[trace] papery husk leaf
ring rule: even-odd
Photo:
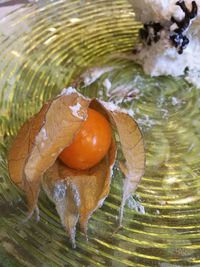
[[[60,175],[59,171],[61,162],[57,160],[52,167],[50,167],[45,175],[44,175],[42,184],[44,189],[48,196],[55,204],[56,208],[61,220],[62,225],[64,226],[69,235],[72,244],[75,249],[75,241],[76,225],[78,221],[79,215],[80,197],[78,192],[74,185],[68,180],[64,180],[60,179]]]
[[[42,108],[39,113],[34,116],[24,123],[24,124],[19,131],[9,151],[8,156],[8,162],[9,174],[11,178],[20,188],[26,192],[26,195],[29,209],[30,217],[36,205],[35,201],[38,197],[40,185],[39,179],[28,182],[24,175],[24,169],[27,162],[29,156],[35,143],[35,138],[44,124],[45,115],[49,108],[50,103],[46,103]]]
[[[39,113],[34,116],[24,123],[20,130],[19,131],[9,151],[8,155],[8,159],[9,173],[11,178],[19,187],[23,189],[24,185],[22,177],[23,177],[24,169],[28,157],[31,152],[35,142],[35,138],[36,136],[39,132],[44,123],[45,117],[45,115],[50,105],[50,103],[46,103],[42,108]]]
[[[128,114],[123,110],[121,110],[117,107],[114,108],[112,104],[109,108],[109,103],[101,102],[101,103],[96,100],[93,100],[90,105],[93,106],[97,106],[97,103],[99,103],[99,109],[104,108],[104,112],[109,116],[112,124],[115,127],[119,137],[122,151],[124,156],[125,162],[120,162],[120,167],[125,176],[123,188],[123,194],[120,212],[120,216],[119,223],[122,223],[124,204],[125,206],[126,201],[136,190],[139,183],[141,179],[144,174],[145,164],[145,151],[144,146],[143,137],[138,125],[134,119]]]
[[[43,186],[45,190],[55,204],[64,226],[67,229],[72,241],[72,237],[74,234],[74,227],[76,223],[76,219],[73,220],[73,225],[70,230],[69,227],[66,227],[72,219],[70,218],[76,218],[77,214],[75,210],[71,213],[65,208],[63,211],[62,208],[63,204],[56,200],[54,196],[55,188],[58,183],[62,183],[69,184],[73,187],[74,192],[76,192],[76,196],[71,201],[72,206],[76,203],[77,208],[78,206],[80,216],[79,220],[81,229],[87,234],[87,227],[88,221],[90,217],[95,210],[102,205],[105,199],[109,195],[112,172],[113,165],[115,161],[116,153],[116,145],[113,139],[111,146],[107,155],[102,161],[93,167],[87,170],[74,170],[69,168],[65,165],[59,160],[56,161],[52,167],[47,170],[43,179]],[[65,221],[61,218],[65,217]]]
[[[17,182],[25,191],[27,196],[29,209],[29,213],[32,213],[36,206],[37,202],[41,178],[43,174],[55,161],[62,150],[73,142],[73,140],[76,134],[80,129],[83,121],[87,118],[87,111],[90,100],[86,99],[80,95],[75,90],[71,93],[65,91],[65,94],[62,94],[57,97],[44,106],[38,114],[37,114],[25,124],[19,132],[9,152],[8,162],[11,179]],[[78,113],[74,115],[72,107],[80,103]]]
[[[144,174],[145,164],[145,154],[143,138],[140,130],[137,124],[132,117],[127,114],[118,112],[112,112],[112,117],[115,122],[120,140],[122,151],[125,159],[125,163],[120,164],[121,169],[125,176],[123,188],[123,194],[121,206],[120,211],[119,223],[121,226],[123,217],[124,206],[127,200],[136,190],[139,183],[141,179]]]

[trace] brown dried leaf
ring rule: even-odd
[[[126,181],[128,184],[127,188],[124,193],[124,197],[127,199],[136,189],[139,183],[141,178],[144,175],[145,161],[144,144],[142,135],[140,130],[136,122],[128,114],[117,112],[111,112],[112,116],[115,122],[120,139],[120,141],[123,153],[126,160],[123,171],[127,178]]]
[[[101,102],[101,103],[96,100],[91,101],[91,106],[99,106],[98,110],[104,109],[104,113],[106,113],[110,118],[111,123],[115,126],[119,137],[123,154],[125,159],[125,163],[120,163],[121,169],[125,176],[124,184],[123,189],[123,195],[120,214],[120,223],[121,225],[123,215],[123,211],[126,201],[135,191],[144,173],[145,165],[145,157],[144,144],[142,134],[136,122],[132,117],[122,110],[118,108],[108,104],[109,103]]]
[[[123,196],[121,205],[120,218],[119,222],[122,223],[124,205],[125,205],[126,201],[136,190],[139,183],[141,179],[144,174],[145,164],[145,155],[143,138],[140,130],[137,124],[128,114],[117,112],[111,112],[112,117],[115,122],[119,136],[122,149],[126,162],[120,164],[121,169],[125,176],[124,184],[123,189]]]
[[[29,213],[32,213],[36,206],[37,202],[40,185],[40,181],[43,174],[55,161],[62,150],[72,142],[75,135],[79,130],[83,121],[84,121],[87,116],[87,109],[90,101],[75,92],[70,93],[66,91],[66,93],[59,96],[51,101],[41,109],[42,110],[26,123],[24,125],[19,132],[9,152],[9,157],[8,161],[11,179],[20,185],[25,191],[27,196],[29,209]]]
[[[57,210],[61,218],[62,223],[68,231],[72,241],[74,242],[74,228],[76,224],[77,220],[77,209],[73,209],[69,210],[66,205],[65,205],[56,198],[55,197],[55,193],[57,189],[58,185],[64,184],[67,188],[69,184],[73,190],[74,194],[74,198],[71,197],[71,200],[67,199],[68,205],[78,208],[80,217],[79,219],[81,228],[86,234],[87,230],[87,226],[89,218],[95,210],[103,204],[104,199],[108,196],[109,192],[112,173],[112,168],[115,160],[116,154],[116,146],[114,140],[113,141],[106,157],[98,164],[92,168],[87,170],[81,171],[74,170],[69,168],[61,162],[57,160],[54,165],[47,170],[43,179],[43,186],[45,190],[56,205]],[[65,196],[67,196],[67,189],[65,189]]]
[[[24,123],[24,124],[19,131],[17,136],[14,141],[8,155],[9,174],[12,179],[19,187],[23,188],[23,180],[22,180],[25,164],[26,166],[26,161],[34,145],[35,140],[35,136],[37,135],[44,123],[45,117],[45,115],[49,107],[50,103],[46,103],[42,108],[39,113],[34,116]]]
[[[24,170],[26,163],[34,145],[35,141],[35,136],[38,134],[44,123],[46,113],[51,103],[46,103],[42,108],[38,114],[31,118],[26,122],[24,124],[18,133],[18,134],[13,143],[8,155],[8,161],[9,173],[12,180],[22,189],[26,192],[29,210],[29,214],[34,210],[33,204],[38,197],[39,189],[39,181],[37,180],[28,183],[24,175]]]
[[[74,248],[75,246],[75,241],[76,225],[78,221],[79,215],[80,197],[78,192],[75,186],[69,180],[65,180],[60,178],[60,165],[62,164],[58,159],[51,168],[48,169],[43,178],[43,182],[42,184],[45,191],[50,199],[55,203],[57,211],[60,217],[62,225],[64,226],[69,235]]]

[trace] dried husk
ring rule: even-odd
[[[120,214],[119,222],[121,226],[123,216],[123,212],[124,206],[127,200],[136,190],[139,183],[141,179],[144,174],[145,166],[145,155],[144,144],[142,134],[137,124],[128,114],[117,112],[110,112],[111,115],[115,123],[120,140],[122,151],[126,162],[120,162],[120,167],[125,176],[123,188],[123,193]]]
[[[109,151],[102,161],[92,168],[81,171],[74,170],[69,168],[61,162],[58,158],[61,151],[72,143],[75,136],[79,131],[83,122],[87,117],[87,110],[89,106],[100,112],[105,116],[119,136],[121,147],[124,157],[124,162],[120,162],[120,166],[125,176],[120,216],[120,224],[123,216],[123,209],[126,201],[129,196],[134,193],[141,178],[144,172],[145,159],[143,138],[139,128],[134,119],[125,112],[116,107],[111,106],[95,99],[91,100],[85,98],[70,88],[70,90],[65,90],[65,93],[60,95],[43,106],[42,110],[22,126],[9,152],[8,162],[10,175],[12,180],[25,191],[28,200],[29,216],[37,207],[37,201],[42,178],[43,176],[43,186],[46,192],[55,204],[62,223],[68,232],[72,242],[75,247],[75,239],[76,225],[79,219],[81,229],[86,233],[88,221],[93,212],[102,205],[104,200],[109,194],[112,172],[112,168],[114,164],[116,155],[116,147],[114,137]],[[74,114],[73,107],[78,105],[78,108]]]
[[[69,168],[59,160],[56,161],[52,167],[47,170],[43,179],[43,187],[44,189],[55,204],[62,223],[68,232],[73,245],[75,246],[75,231],[77,222],[79,217],[80,227],[87,234],[87,227],[89,218],[96,209],[102,205],[105,199],[109,195],[113,164],[115,163],[116,151],[116,146],[114,140],[113,140],[108,153],[102,161],[93,167],[87,170],[74,170]],[[70,197],[71,203],[69,200],[69,193],[68,193],[70,186],[74,193],[74,198]],[[74,208],[69,209],[69,205]],[[60,195],[60,197],[56,196]]]
[[[93,100],[89,106],[95,106],[97,110],[101,111],[105,116],[109,117],[109,119],[116,131],[119,137],[122,151],[124,156],[125,161],[119,164],[121,169],[125,176],[123,188],[123,193],[121,206],[120,213],[119,223],[121,226],[123,216],[123,212],[126,201],[136,190],[139,183],[141,179],[144,174],[145,166],[145,153],[143,137],[138,125],[134,119],[130,115],[124,111],[120,110],[117,106],[115,107],[105,102],[98,102],[98,100]]]
[[[44,173],[55,161],[62,150],[73,142],[73,138],[80,129],[82,123],[87,117],[87,111],[90,100],[86,99],[82,96],[75,92],[70,94],[66,93],[57,97],[44,106],[38,114],[37,114],[26,123],[24,125],[19,132],[9,152],[8,159],[8,165],[11,178],[14,181],[26,192],[29,210],[30,215],[36,207],[41,180],[41,178]],[[71,107],[77,104],[78,102],[80,105],[78,116],[74,116]]]

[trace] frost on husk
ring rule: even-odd
[[[110,187],[112,166],[114,162],[116,153],[115,142],[113,141],[106,157],[98,164],[92,168],[83,171],[70,169],[59,160],[57,160],[53,166],[49,168],[44,177],[43,182],[43,187],[55,204],[63,225],[68,232],[73,244],[75,245],[75,234],[76,224],[79,217],[80,227],[87,234],[87,226],[89,218],[96,209],[102,205],[104,200],[109,193]],[[74,194],[69,201],[69,190],[73,190]],[[74,208],[69,209],[69,205]]]
[[[79,131],[81,124],[87,116],[87,109],[90,101],[75,93],[68,95],[61,95],[50,101],[42,107],[41,111],[25,123],[20,130],[8,154],[8,162],[9,172],[12,180],[18,184],[26,193],[28,203],[29,213],[31,215],[37,205],[38,196],[40,187],[41,179],[44,173],[55,161],[62,150],[72,142],[75,134]],[[79,112],[82,118],[73,116],[70,106],[74,105],[79,102],[81,105]]]
[[[124,162],[120,162],[119,166],[123,173],[124,173],[125,177],[123,188],[123,193],[121,206],[120,211],[119,223],[122,223],[124,204],[125,206],[126,201],[136,190],[142,176],[143,176],[145,167],[145,158],[144,143],[142,134],[135,120],[128,114],[123,110],[123,112],[118,107],[114,107],[111,105],[109,109],[109,104],[104,102],[98,103],[100,102],[96,101],[96,106],[99,106],[99,110],[104,107],[104,111],[108,116],[119,137],[122,151],[124,156]]]
[[[86,233],[89,218],[96,209],[101,206],[109,193],[113,166],[115,162],[116,154],[116,148],[114,132],[118,134],[124,156],[124,162],[120,162],[120,166],[125,176],[120,216],[120,224],[123,216],[123,208],[128,197],[134,193],[143,174],[145,160],[143,139],[137,123],[127,113],[104,102],[100,102],[96,99],[91,100],[82,96],[72,88],[68,88],[60,95],[43,106],[40,112],[30,119],[23,125],[14,141],[9,153],[8,161],[10,176],[13,181],[25,191],[27,197],[29,210],[29,217],[37,207],[38,196],[41,184],[52,201],[54,202],[62,223],[69,235],[74,246],[75,246],[75,235],[77,222],[79,221],[81,229]],[[112,143],[108,152],[104,159],[92,168],[83,171],[70,169],[59,160],[58,157],[61,151],[72,143],[75,136],[79,131],[83,122],[87,117],[87,111],[88,107],[95,109],[105,116],[112,126],[113,130],[113,138]]]

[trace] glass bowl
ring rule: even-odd
[[[92,0],[59,0],[49,1],[40,0],[22,6],[0,20],[0,132],[0,210],[1,214],[0,225],[0,266],[26,266],[51,267],[70,266],[128,266],[141,267],[200,266],[200,206],[199,202],[200,194],[200,140],[199,99],[200,91],[180,78],[165,77],[153,78],[144,74],[141,68],[129,56],[138,42],[138,30],[141,25],[135,20],[134,11],[126,0]],[[123,175],[116,167],[114,171],[111,191],[102,208],[96,211],[89,221],[88,241],[80,230],[77,231],[77,248],[73,249],[65,231],[62,227],[54,206],[41,190],[39,199],[40,221],[36,222],[34,217],[26,222],[26,201],[23,193],[10,181],[7,166],[7,152],[13,138],[24,121],[39,110],[44,102],[72,83],[80,74],[92,68],[88,75],[94,75],[95,70],[101,70],[109,65],[109,71],[103,72],[92,84],[78,89],[86,95],[118,103],[123,108],[131,109],[144,134],[147,161],[145,174],[134,196],[130,198],[125,208],[123,227],[117,231],[117,220],[122,192]]]

